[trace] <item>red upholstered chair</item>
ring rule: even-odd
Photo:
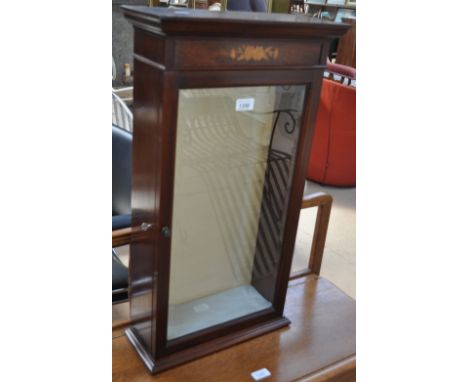
[[[308,167],[307,178],[321,184],[337,186],[355,186],[356,182],[356,88],[344,85],[335,81],[324,79],[322,89],[318,111],[315,130]]]
[[[328,61],[327,62],[327,68],[326,70],[331,74],[336,73],[353,80],[357,79],[356,78],[356,69],[352,67],[340,64],[332,63]]]

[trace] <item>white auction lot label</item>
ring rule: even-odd
[[[240,99],[237,99],[236,102],[236,111],[250,111],[254,109],[255,99],[253,98],[244,98]]]
[[[264,368],[262,368],[251,373],[252,378],[256,381],[258,381],[268,377],[272,375],[271,374],[268,369]]]

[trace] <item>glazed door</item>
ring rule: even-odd
[[[281,253],[303,111],[306,85],[287,86],[263,86],[178,89],[178,96],[174,183],[172,213],[167,340],[173,340],[221,325],[233,323],[240,318],[255,314],[272,308],[279,261]]]

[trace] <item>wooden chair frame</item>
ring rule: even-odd
[[[301,209],[304,209],[314,207],[318,207],[314,232],[310,255],[308,264],[308,268],[295,272],[290,275],[290,280],[296,279],[310,274],[319,275],[321,267],[325,245],[333,199],[331,195],[323,192],[317,192],[303,198]]]

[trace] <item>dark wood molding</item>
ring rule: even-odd
[[[152,8],[141,6],[125,6],[121,7],[125,16],[134,26],[160,36],[203,36],[214,37],[213,30],[216,37],[234,36],[246,38],[265,37],[284,39],[284,38],[307,39],[320,37],[325,38],[340,37],[349,28],[345,25],[315,19],[308,16],[295,14],[271,14],[265,13],[228,11],[230,12],[213,12],[201,10],[180,10],[174,9]]]
[[[130,327],[125,330],[125,334],[135,350],[140,358],[148,369],[152,374],[156,372],[156,364],[151,353],[146,349],[142,343],[142,341],[139,337],[138,332],[132,327]]]
[[[160,357],[156,361],[141,343],[135,330],[131,327],[125,330],[127,337],[132,344],[138,355],[148,369],[152,374],[166,370],[179,365],[213,353],[223,349],[237,344],[289,325],[290,321],[286,317],[281,317],[266,322],[262,322],[257,325],[248,327],[242,330],[232,332],[221,337],[217,337],[210,341],[204,342],[198,345],[187,348],[178,352]]]

